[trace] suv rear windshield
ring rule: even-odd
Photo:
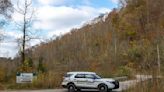
[[[72,76],[74,74],[65,74],[64,77],[67,78]]]

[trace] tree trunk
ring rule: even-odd
[[[157,43],[157,56],[158,60],[157,58],[158,66],[158,74],[160,74],[160,54],[159,49],[159,45]]]
[[[22,42],[23,40],[22,45],[22,57],[21,55],[22,59],[21,63],[23,64],[25,60],[25,52],[26,38],[26,30],[27,32],[26,28],[27,30],[26,23],[27,19],[26,21],[27,8],[28,7],[27,4],[27,0],[25,2],[25,7],[23,17],[24,15],[24,18],[23,23],[24,21],[23,28],[23,37]]]

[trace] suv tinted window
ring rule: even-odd
[[[74,77],[77,78],[85,78],[85,75],[83,74],[78,74]]]

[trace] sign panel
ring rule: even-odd
[[[37,77],[32,73],[18,73],[16,77],[16,83],[32,83],[34,78]]]

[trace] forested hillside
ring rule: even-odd
[[[116,76],[122,76],[126,75],[131,77],[137,73],[155,74],[164,73],[164,0],[123,0],[121,1],[118,8],[112,10],[108,15],[100,16],[90,23],[86,24],[81,28],[77,29],[72,29],[72,31],[55,39],[48,42],[42,43],[27,50],[26,52],[27,56],[26,60],[27,66],[22,68],[25,70],[31,72],[37,72],[40,80],[31,86],[37,87],[48,88],[52,88],[60,85],[61,76],[66,72],[71,71],[92,71],[96,72],[105,77]],[[21,66],[20,68],[13,67],[19,70],[23,71]],[[19,60],[18,58],[13,61]],[[30,66],[30,68],[27,67]]]
[[[70,32],[47,43],[43,43],[38,46],[32,50],[31,56],[36,60],[42,57],[44,62],[49,70],[58,72],[61,71],[72,71],[72,70],[76,71],[80,70],[95,71],[100,73],[104,75],[115,75],[128,75],[135,72],[147,71],[153,70],[157,70],[159,65],[158,60],[163,66],[164,54],[164,46],[163,48],[164,43],[163,38],[164,40],[164,4],[164,0],[158,0],[154,2],[153,0],[126,0],[126,2],[122,2],[120,8],[115,9],[110,13],[109,13],[107,18],[105,19],[101,16],[95,19],[100,21],[98,22],[93,22],[86,25],[79,29],[74,29]],[[159,48],[159,54],[157,53]]]

